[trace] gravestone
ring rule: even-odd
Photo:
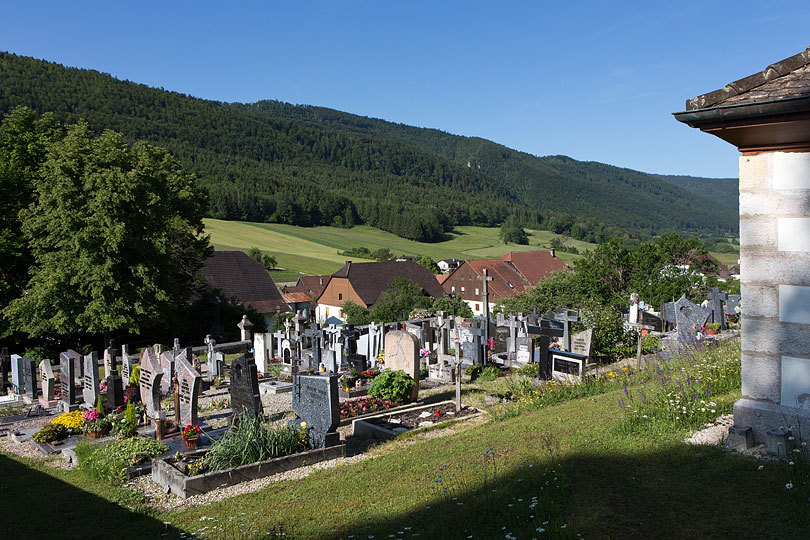
[[[723,307],[723,302],[728,299],[728,294],[720,291],[719,287],[714,287],[708,297],[712,314],[713,321],[712,322],[720,324],[720,329],[727,329]]]
[[[711,314],[711,310],[706,309],[699,306],[690,301],[684,295],[675,303],[676,323],[679,331],[694,333],[700,330],[706,323]]]
[[[216,370],[223,383],[226,382],[226,368],[225,357],[224,353],[220,352],[215,352],[214,357],[215,358]]]
[[[73,350],[70,350],[60,353],[60,407],[63,412],[70,412],[77,408],[76,398],[75,377],[76,379],[75,358],[80,355]]]
[[[335,351],[330,349],[326,349],[322,355],[324,368],[327,373],[338,373],[337,364]]]
[[[12,391],[19,396],[24,392],[24,377],[23,373],[24,369],[23,364],[23,359],[20,355],[13,354],[11,357],[11,377]]]
[[[157,353],[154,348],[146,348],[142,350],[140,357],[140,380],[139,384],[141,399],[146,408],[146,414],[151,418],[155,420],[164,420],[165,414],[160,407],[160,396],[161,380],[164,376]]]
[[[111,357],[111,353],[110,348],[104,350],[103,356],[104,374],[104,378],[108,378],[112,373],[113,366],[115,362]]]
[[[218,368],[216,360],[216,350],[215,352],[216,341],[209,335],[207,335],[204,341],[207,346],[207,380],[212,381],[218,376]]]
[[[350,370],[354,369],[359,372],[361,372],[367,369],[366,362],[366,357],[360,354],[349,354],[347,358],[347,363]]]
[[[413,388],[411,399],[415,400],[418,397],[420,374],[419,349],[420,343],[417,337],[407,332],[399,331],[391,331],[386,334],[385,341],[385,356],[384,363],[387,368],[393,370],[401,370],[413,378],[416,382]]]
[[[638,293],[632,293],[630,297],[630,305],[629,312],[628,321],[631,325],[639,323],[639,297]]]
[[[40,404],[46,408],[52,408],[56,403],[54,399],[55,389],[55,379],[50,361],[51,360],[46,359],[41,361],[39,365],[40,381],[42,391],[42,395],[40,399]]]
[[[198,424],[198,401],[202,383],[202,378],[200,374],[194,367],[192,363],[192,350],[190,347],[185,349],[175,358],[179,385],[179,404],[180,420],[181,426],[195,425]]]
[[[160,353],[159,360],[163,376],[161,380],[160,389],[163,396],[167,396],[172,393],[172,389],[175,373],[175,364],[174,353],[169,351]]]
[[[231,379],[229,388],[231,399],[231,408],[234,415],[244,413],[250,416],[258,416],[262,414],[263,410],[259,391],[257,369],[253,359],[249,358],[245,355],[241,355],[231,363]]]
[[[247,315],[243,315],[242,320],[236,325],[240,330],[241,341],[251,341],[252,337],[252,330],[253,324],[247,317]]]
[[[551,375],[554,380],[573,382],[579,382],[584,372],[587,357],[571,352],[555,350],[550,352],[551,360]]]
[[[132,374],[133,366],[132,358],[129,353],[128,344],[124,344],[122,347],[122,368],[121,375],[122,381],[124,388],[128,387],[131,374]]]
[[[30,358],[23,358],[23,389],[24,395],[29,402],[33,402],[37,396],[36,376],[37,368],[35,360]]]
[[[10,356],[7,347],[3,347],[0,351],[0,395],[5,391],[5,387],[9,384],[9,376],[11,368]]]
[[[97,352],[93,351],[90,354],[83,357],[84,370],[83,383],[83,399],[86,406],[91,409],[95,407],[100,396],[99,385],[100,382],[98,370],[98,357]]]
[[[590,358],[594,329],[590,328],[572,335],[572,352],[585,356],[588,360]]]
[[[109,374],[106,378],[107,386],[107,406],[114,408],[122,407],[124,405],[123,386],[123,382],[121,376],[119,376],[117,366],[118,351],[113,340],[110,340],[108,349],[105,350],[105,358],[109,360]]]
[[[517,343],[516,362],[521,365],[526,365],[533,362],[535,357],[534,348],[534,338],[530,336],[517,337]]]
[[[267,334],[259,332],[254,334],[253,338],[254,348],[254,357],[258,372],[264,375],[266,375],[268,371],[269,357],[269,353],[267,343]]]
[[[740,311],[741,305],[741,295],[733,295],[729,294],[725,304],[724,311],[726,315],[738,315]]]
[[[335,431],[340,421],[338,379],[336,375],[321,376],[317,375],[300,375],[295,377],[294,383],[292,405],[293,410],[302,421],[306,422],[309,436],[309,443],[311,448],[323,448],[338,445],[341,437]]]

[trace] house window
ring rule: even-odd
[[[342,293],[338,293],[338,299],[340,300],[344,299],[342,297]]]
[[[465,293],[465,287],[462,286],[461,289],[461,293]]]
[[[477,303],[475,305],[475,311],[480,311],[480,305],[481,304]]]
[[[451,293],[455,293],[456,292],[455,287],[456,286],[451,286]]]
[[[342,319],[343,317],[343,311],[341,310],[339,310],[338,314],[338,318]]]
[[[479,289],[477,288],[475,288],[475,296],[479,296],[480,292],[479,294]]]
[[[325,312],[325,317],[328,318],[329,316],[329,308],[327,307],[324,308]]]

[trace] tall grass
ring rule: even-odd
[[[278,457],[294,454],[304,449],[306,441],[306,434],[296,426],[287,425],[283,426],[273,426],[264,422],[262,418],[243,414],[237,417],[231,429],[224,435],[222,439],[213,445],[205,457],[206,466],[212,471],[220,470],[263,461]]]

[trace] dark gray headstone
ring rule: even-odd
[[[720,329],[726,329],[725,315],[723,307],[723,303],[728,299],[728,294],[720,291],[719,287],[714,287],[708,297],[712,313],[712,322],[720,324]]]
[[[39,363],[40,382],[42,389],[42,397],[47,401],[52,401],[54,398],[54,393],[55,379],[50,361],[51,360],[45,359]]]
[[[175,364],[174,353],[170,351],[165,351],[160,353],[159,359],[163,375],[161,382],[160,388],[162,395],[166,396],[172,393],[172,387],[175,374]]]
[[[83,383],[83,399],[86,406],[90,408],[94,408],[100,396],[99,387],[100,380],[98,370],[98,353],[94,351],[83,357],[84,370]]]
[[[313,375],[296,376],[294,383],[292,406],[294,411],[302,421],[306,422],[309,431],[310,447],[315,448],[321,448],[339,443],[339,436],[335,431],[340,421],[340,416],[338,386],[338,377],[334,375],[323,376]]]
[[[231,363],[231,373],[229,390],[231,398],[231,408],[234,415],[244,413],[253,416],[261,415],[263,411],[259,390],[257,368],[255,362],[250,358],[245,355],[241,355]]]
[[[741,307],[741,295],[728,295],[725,306],[724,310],[727,315],[734,315],[738,314]]]
[[[24,387],[23,389],[24,393],[30,400],[34,400],[37,396],[36,376],[37,370],[36,361],[31,358],[23,358],[23,383]]]
[[[216,341],[208,334],[205,339],[205,343],[207,346],[207,370],[208,374],[207,376],[209,381],[213,381],[214,378],[218,376],[218,367],[216,361],[216,353],[215,349]]]
[[[118,373],[117,365],[118,351],[113,340],[110,340],[108,349],[105,350],[105,370],[109,369],[109,373],[106,377],[107,387],[107,406],[114,409],[123,406],[124,402],[122,377]]]
[[[74,350],[69,350],[64,352],[60,353],[60,391],[61,395],[60,399],[62,410],[67,412],[76,408],[76,394],[75,381],[76,375],[75,362],[75,358],[79,356]]]
[[[194,425],[198,424],[198,402],[202,381],[202,377],[192,364],[192,352],[191,348],[186,348],[175,358],[179,388],[180,416],[181,426]]]
[[[161,380],[164,375],[157,354],[153,348],[147,347],[142,350],[140,358],[140,383],[139,383],[141,399],[146,407],[146,412],[149,417],[155,419],[161,419],[165,418],[165,413],[161,410],[160,403],[160,392]]]
[[[9,381],[9,376],[11,368],[10,355],[7,347],[3,347],[0,351],[0,393],[3,392],[5,387]]]
[[[676,322],[676,307],[675,302],[665,302],[662,307],[662,318],[667,324],[674,325]]]
[[[712,312],[697,305],[690,301],[683,295],[676,303],[676,323],[679,331],[694,333],[700,330],[706,323]]]

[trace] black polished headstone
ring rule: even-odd
[[[31,358],[23,358],[23,374],[24,394],[31,400],[36,399],[37,395],[36,377],[37,371],[36,361]]]
[[[109,343],[109,347],[105,352],[105,357],[109,363],[109,367],[110,373],[107,377],[107,406],[115,409],[124,405],[123,384],[122,377],[118,374],[117,365],[117,359],[118,351],[115,346],[115,342],[111,340]]]
[[[231,374],[229,390],[231,398],[231,408],[234,415],[245,413],[251,416],[257,416],[262,414],[263,410],[259,392],[257,368],[255,362],[250,358],[245,355],[241,355],[231,363]]]
[[[340,420],[338,385],[338,375],[321,376],[317,375],[302,375],[295,377],[294,381],[292,407],[294,411],[302,421],[306,422],[309,433],[309,440],[311,448],[322,448],[339,444],[339,434],[335,432]]]

